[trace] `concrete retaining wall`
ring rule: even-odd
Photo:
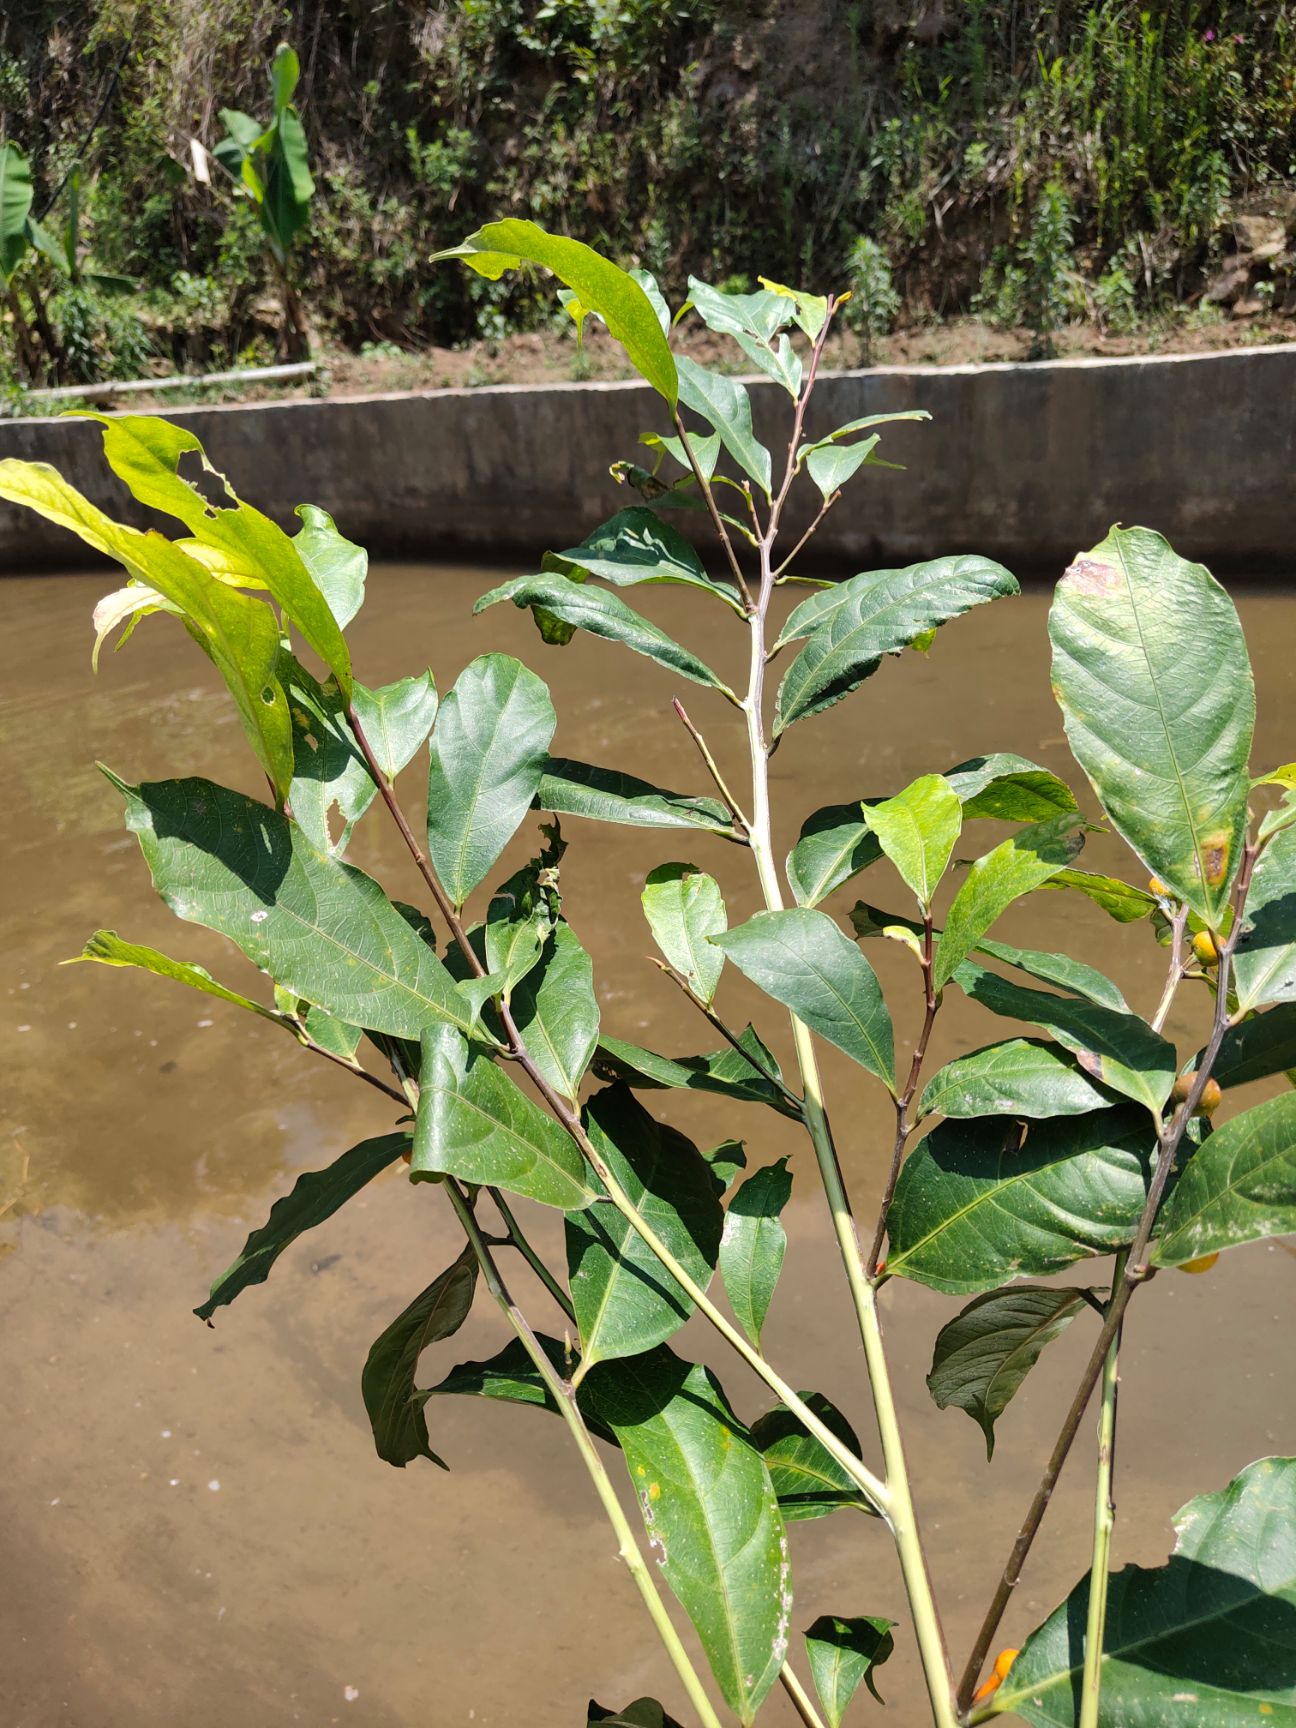
[[[1200,355],[951,367],[879,368],[824,376],[812,402],[812,435],[864,414],[923,407],[933,423],[888,429],[880,453],[907,465],[905,473],[865,472],[855,480],[816,538],[821,563],[860,569],[962,549],[994,555],[1021,572],[1055,572],[1117,520],[1158,527],[1183,551],[1225,572],[1296,574],[1296,353],[1296,345]],[[193,429],[241,494],[289,524],[298,501],[330,508],[342,530],[377,555],[483,559],[528,556],[571,545],[611,512],[636,500],[607,477],[611,459],[640,455],[639,431],[666,428],[664,406],[640,384],[576,384],[433,391],[352,399],[184,409],[172,416]],[[0,455],[52,462],[95,502],[135,521],[143,520],[103,463],[98,429],[85,422],[32,419],[0,422]],[[0,500],[0,572],[85,565],[79,541]],[[786,438],[786,395],[771,383],[753,383],[758,428],[778,452]]]

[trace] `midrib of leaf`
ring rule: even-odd
[[[472,782],[472,795],[466,806],[466,817],[462,836],[456,856],[456,880],[462,879],[465,863],[475,831],[472,816],[476,808],[484,781],[490,753],[498,737],[499,731],[517,685],[516,675],[490,729],[487,745],[478,750],[478,767]]]
[[[1047,1331],[1057,1320],[1062,1310],[1059,1306],[1046,1318],[1033,1322],[1028,1333],[1012,1349],[993,1371],[987,1383],[984,1401],[988,1407],[992,1400],[991,1396],[998,1383],[1029,1349],[1039,1335]],[[1083,1301],[1077,1293],[1077,1300]]]
[[[614,1237],[608,1232],[617,1253],[605,1284],[602,1297],[597,1307],[585,1344],[583,1359],[587,1365],[592,1365],[596,1359],[597,1336],[602,1327],[611,1299],[613,1289],[617,1286],[621,1273],[620,1253],[631,1232],[631,1227],[624,1219],[618,1218],[620,1230],[619,1237]],[[630,1196],[635,1206],[643,1213],[642,1201],[644,1194],[650,1192],[648,1182],[640,1180],[640,1194]],[[659,1156],[654,1152],[650,1171],[655,1175],[659,1162]]]
[[[485,1123],[495,1132],[503,1135],[505,1139],[531,1155],[532,1169],[537,1162],[543,1162],[565,1182],[580,1188],[584,1185],[576,1180],[540,1146],[521,1138],[517,1131],[494,1116],[460,1090],[440,1085],[434,1085],[431,1090],[442,1096],[450,1096],[457,1100],[460,1106]]]
[[[885,1084],[889,1086],[893,1083],[887,1076],[887,1065],[882,1061],[880,1053],[873,1039],[856,1013],[853,1007],[841,993],[831,979],[819,970],[813,961],[797,956],[803,965],[826,986],[831,995],[835,997],[850,1019],[857,1027],[873,1055]]]

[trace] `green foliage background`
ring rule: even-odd
[[[713,281],[760,272],[825,286],[843,283],[859,236],[879,242],[910,312],[982,311],[1030,320],[1032,296],[1047,298],[1045,330],[1062,315],[1060,262],[1091,311],[1180,297],[1199,284],[1232,202],[1296,177],[1296,7],[1285,3],[1081,0],[769,0],[747,7],[716,0],[383,0],[312,6],[268,0],[10,0],[0,19],[0,129],[32,155],[40,208],[86,140],[90,241],[106,266],[137,278],[154,347],[179,362],[236,357],[250,339],[266,269],[251,212],[234,208],[224,185],[199,186],[188,169],[189,138],[215,143],[222,105],[260,111],[273,46],[288,38],[302,59],[300,100],[319,185],[303,271],[313,314],[345,342],[445,343],[543,322],[553,315],[548,291],[427,268],[427,254],[494,216],[525,215],[651,269],[677,293],[690,270]]]

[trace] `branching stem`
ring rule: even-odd
[[[913,1054],[905,1086],[896,1098],[896,1132],[892,1155],[866,1269],[870,1280],[877,1280],[890,1209],[909,1137],[913,1130],[910,1113],[917,1090],[939,1003],[934,986],[934,926],[929,909],[925,915],[920,961],[922,971],[925,1007],[923,1024]]]
[[[1078,1728],[1099,1728],[1099,1709],[1102,1674],[1102,1659],[1108,1594],[1111,1540],[1116,1518],[1113,1492],[1121,1330],[1119,1326],[1109,1346],[1103,1370],[1095,1493],[1094,1534],[1090,1575],[1084,1665],[1081,1686],[1081,1705]],[[1113,1273],[1113,1293],[1123,1280],[1126,1258],[1122,1252],[1117,1255]]]
[[[672,706],[677,716],[693,740],[712,779],[740,830],[745,834],[750,832],[750,824],[726,783],[702,734],[693,723],[678,698],[673,698]]]

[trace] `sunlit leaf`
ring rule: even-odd
[[[1018,1277],[1047,1275],[1088,1257],[1108,1253],[1131,1242],[1145,1203],[1155,1135],[1145,1116],[1127,1107],[1029,1125],[1023,1142],[1021,1124],[1009,1117],[944,1122],[919,1144],[903,1166],[889,1218],[888,1274],[902,1275],[955,1295],[997,1288]]]
[[[679,1132],[652,1119],[625,1086],[614,1086],[597,1093],[585,1108],[585,1122],[592,1141],[635,1206],[689,1275],[703,1288],[709,1283],[719,1249],[723,1214],[708,1165],[691,1142]],[[603,1360],[637,1355],[672,1337],[692,1311],[692,1301],[618,1210],[599,1206],[568,1216],[566,1230],[569,1286],[581,1337],[582,1372]]]
[[[479,1267],[470,1244],[446,1271],[441,1274],[387,1327],[371,1347],[362,1375],[361,1388],[379,1458],[401,1468],[420,1455],[446,1469],[444,1461],[431,1450],[422,1400],[416,1399],[414,1381],[420,1355],[429,1344],[449,1337],[461,1327],[471,1307]]]
[[[713,1092],[741,1101],[761,1102],[786,1115],[799,1119],[799,1111],[767,1077],[779,1072],[777,1063],[749,1025],[738,1041],[752,1054],[749,1059],[729,1045],[711,1054],[668,1058],[622,1040],[604,1036],[599,1043],[600,1061],[609,1063],[616,1074],[637,1089],[662,1087]]]
[[[1059,583],[1050,615],[1054,690],[1063,711],[1068,740],[1114,826],[1151,870],[1208,923],[1218,928],[1241,857],[1249,782],[1247,767],[1254,717],[1254,682],[1234,603],[1204,567],[1180,559],[1160,535],[1142,528],[1113,529],[1100,545],[1075,560]]]
[[[1228,1120],[1210,1134],[1188,1162],[1160,1215],[1154,1260],[1161,1265],[1178,1265],[1243,1243],[1296,1232],[1296,1092],[1289,1091]]]
[[[820,1440],[811,1434],[793,1412],[780,1403],[757,1419],[751,1430],[751,1440],[764,1456],[785,1522],[819,1519],[841,1509],[854,1509],[876,1517],[876,1509]],[[857,1456],[862,1455],[859,1440],[843,1414],[822,1394],[804,1391],[799,1396],[834,1435]]]
[[[1038,886],[1072,861],[1082,848],[1085,835],[1077,830],[1079,816],[1069,813],[1023,828],[972,864],[947,913],[934,964],[933,984],[941,989],[969,953],[973,951],[1009,905]]]
[[[955,1407],[966,1411],[983,1430],[988,1460],[993,1456],[996,1422],[1049,1342],[1058,1336],[1088,1304],[1082,1292],[1066,1287],[1019,1286],[979,1295],[938,1333],[927,1384],[937,1408]]]
[[[929,775],[916,780],[893,798],[868,806],[865,817],[881,848],[924,908],[929,908],[933,894],[944,873],[961,830],[962,807],[957,794],[941,776]]]
[[[935,1074],[921,1095],[920,1114],[938,1112],[950,1117],[966,1118],[1000,1115],[1042,1119],[1065,1115],[1080,1115],[1115,1103],[1114,1095],[1087,1078],[1076,1059],[1052,1044],[1028,1039],[1011,1039],[953,1059]]]
[[[893,1654],[892,1621],[886,1618],[825,1616],[816,1619],[804,1634],[812,1675],[831,1728],[839,1728],[845,1710],[863,1681],[879,1703],[883,1702],[877,1689],[873,1672]]]
[[[557,924],[537,966],[526,974],[513,990],[511,1005],[512,1015],[530,1055],[545,1080],[572,1104],[578,1096],[581,1081],[595,1051],[599,1026],[599,1012],[590,957],[566,923]]]
[[[1283,829],[1268,842],[1256,863],[1245,911],[1245,925],[1233,957],[1233,981],[1241,1012],[1271,1003],[1296,1001],[1296,826]]]
[[[715,799],[689,796],[659,788],[626,773],[561,758],[548,757],[535,800],[538,807],[559,814],[640,827],[701,830],[735,838],[732,817],[724,805]]]
[[[708,939],[727,929],[726,908],[716,879],[688,864],[665,864],[649,872],[641,898],[646,917],[656,943],[667,960],[686,981],[693,995],[706,1006],[712,1002],[724,965],[724,952]]]
[[[280,1024],[280,1016],[262,1004],[217,982],[203,967],[191,962],[176,961],[150,947],[125,941],[115,931],[99,930],[89,938],[78,961],[95,961],[112,966],[138,969],[178,982]]]
[[[768,497],[772,477],[770,453],[756,438],[753,430],[751,400],[745,387],[726,375],[710,371],[687,357],[680,357],[677,362],[679,379],[679,399],[682,404],[701,415],[720,436],[726,450]]]
[[[316,585],[322,593],[340,629],[350,623],[363,604],[368,566],[368,552],[341,536],[331,515],[319,506],[305,504],[296,507],[303,526],[293,538],[293,543]]]
[[[561,558],[619,587],[647,582],[680,584],[713,593],[741,614],[741,606],[733,590],[709,578],[693,546],[675,527],[663,521],[653,510],[638,506],[617,513],[578,545],[561,552]],[[675,441],[662,439],[663,444],[670,446]],[[681,448],[679,460],[687,462]]]
[[[1167,1566],[1155,1569],[1128,1566],[1111,1577],[1100,1671],[1102,1723],[1113,1728],[1151,1728],[1164,1722],[1228,1728],[1263,1722],[1289,1728],[1296,1711],[1296,1459],[1275,1457],[1251,1464],[1221,1492],[1198,1496],[1176,1514],[1177,1544]],[[1034,1728],[1074,1728],[1076,1695],[1085,1658],[1085,1632],[1089,1582],[1086,1575],[1067,1599],[1030,1637],[992,1701],[996,1711],[1017,1713]]]

